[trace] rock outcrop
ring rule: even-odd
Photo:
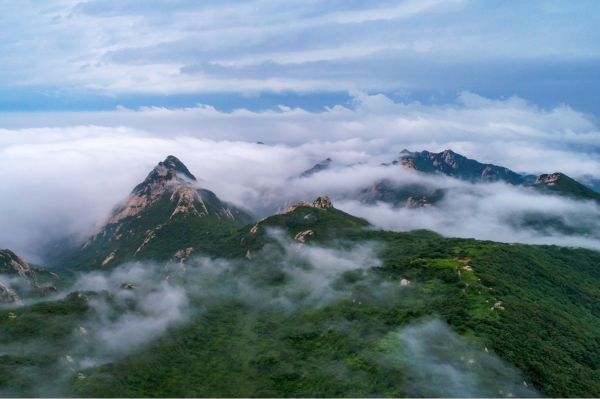
[[[427,197],[409,197],[406,204],[406,208],[413,209],[423,208],[427,207],[431,207],[432,205],[428,202]]]
[[[32,267],[23,259],[9,249],[0,250],[0,274],[15,278],[16,284],[13,288],[16,292],[8,288],[5,284],[0,281],[0,303],[20,303],[19,292],[27,293],[32,292],[38,296],[47,296],[60,291],[52,284],[47,282],[47,280],[58,280],[59,276],[42,268],[36,267]],[[20,287],[28,289],[16,289]],[[46,280],[45,282],[39,282]]]
[[[311,205],[304,201],[301,201],[291,206],[284,211],[283,214],[287,214],[299,208],[304,207],[310,207],[325,210],[334,208],[329,197],[325,196],[317,198]]]
[[[6,287],[2,281],[0,281],[0,304],[21,304],[20,298],[11,290],[7,287]]]
[[[323,197],[318,197],[312,204],[311,206],[318,209],[324,209],[322,210],[332,209],[333,207],[332,203],[329,197],[325,196],[321,196]]]
[[[560,179],[561,175],[560,173],[555,173],[551,174],[543,174],[537,177],[537,178],[534,184],[536,185],[543,184],[547,185],[552,186]]]
[[[0,250],[0,274],[16,274],[22,277],[33,279],[36,279],[36,274],[30,267],[26,261],[8,249],[3,249],[5,250]]]

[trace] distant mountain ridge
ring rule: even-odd
[[[525,181],[523,177],[507,168],[490,164],[484,164],[456,153],[451,150],[446,150],[440,153],[433,153],[428,151],[416,152],[411,152],[405,149],[400,153],[399,162],[409,169],[416,170],[427,173],[440,172],[448,176],[474,182],[480,181],[489,182],[503,181],[515,185],[523,185]]]

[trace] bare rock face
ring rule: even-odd
[[[419,197],[409,197],[407,201],[406,208],[413,209],[423,208],[432,206],[430,203],[429,204],[426,197],[417,198]]]
[[[296,240],[302,242],[300,243],[304,243],[306,242],[306,238],[305,237],[314,235],[314,231],[310,230],[307,230],[303,232],[299,232],[294,238]]]
[[[291,212],[292,212],[298,208],[303,207],[311,207],[311,205],[304,201],[301,201],[291,206],[284,211],[283,214],[287,214]]]
[[[539,176],[536,180],[534,184],[536,185],[541,184],[545,184],[551,186],[555,184],[559,179],[561,175],[560,173],[554,173],[552,174],[543,174]]]
[[[0,250],[0,273],[13,274],[15,273],[22,277],[31,278],[35,279],[36,276],[34,271],[30,268],[27,262],[13,252],[7,249],[3,250]]]
[[[38,277],[40,276],[51,277],[53,279],[59,279],[58,275],[41,268],[36,267],[32,267],[23,259],[10,250],[0,250],[0,274],[4,274],[13,277],[17,277],[20,282],[16,284],[22,288],[29,287],[33,290],[26,290],[23,292],[34,292],[36,295],[47,296],[60,291],[51,284],[47,284],[41,287]],[[14,292],[0,281],[0,303],[11,303],[20,304],[20,299],[18,294]],[[12,286],[15,291],[20,292],[17,286]]]
[[[311,206],[315,208],[326,210],[327,209],[332,209],[333,207],[332,203],[329,197],[325,196],[321,196],[323,197],[318,197],[312,204]]]
[[[192,214],[200,217],[209,214],[204,203],[198,193],[194,188],[186,186],[185,184],[181,184],[176,188],[171,196],[170,201],[173,201],[178,198],[177,206],[170,218],[173,218],[177,213],[186,214]],[[195,203],[199,204],[201,208],[201,212],[196,208]]]
[[[0,281],[0,304],[21,304],[21,302],[20,298]]]
[[[317,198],[312,204],[310,204],[304,201],[301,201],[291,206],[282,213],[285,214],[292,212],[297,209],[301,207],[310,207],[325,210],[334,208],[330,199],[326,196],[322,196]]]
[[[177,198],[179,202],[175,213],[188,212],[199,214],[198,210],[193,205],[193,201],[198,201],[202,204],[202,200],[194,189],[189,186],[188,182],[198,180],[189,171],[181,161],[173,156],[168,156],[164,162],[160,162],[149,174],[143,182],[135,187],[128,200],[114,211],[101,227],[101,229],[108,224],[116,223],[125,218],[131,216],[135,216],[162,198],[165,193],[173,191],[172,201]]]
[[[415,170],[417,169],[415,164],[414,159],[410,158],[406,158],[402,160],[401,164],[410,170]]]

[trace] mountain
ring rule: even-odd
[[[219,200],[214,193],[197,187],[198,180],[176,157],[168,157],[113,211],[86,244],[61,260],[62,269],[79,271],[92,290],[78,292],[79,285],[64,288],[64,297],[24,302],[11,290],[13,281],[39,281],[42,275],[57,279],[7,250],[0,251],[0,274],[11,280],[11,285],[0,283],[0,300],[9,305],[0,309],[0,396],[107,397],[509,397],[600,397],[600,252],[581,248],[516,244],[443,237],[431,231],[393,232],[373,228],[367,221],[337,209],[329,197],[323,195],[312,202],[301,201],[259,221],[243,209]],[[540,176],[533,190],[581,194],[579,186],[562,174]],[[425,207],[430,202],[415,196],[407,203]],[[170,263],[187,263],[180,270],[167,270]],[[143,264],[132,271],[129,261]],[[95,281],[108,281],[92,288]]]
[[[46,296],[58,293],[59,289],[55,285],[60,278],[58,274],[39,267],[31,266],[23,259],[9,249],[0,250],[0,279],[10,279],[12,289],[9,289],[4,282],[0,281],[0,302],[5,303],[20,303],[21,299],[25,297],[35,297]]]
[[[332,161],[330,158],[328,158],[316,164],[311,168],[307,170],[300,174],[299,178],[304,178],[312,176],[312,175],[321,171],[329,169],[331,165]]]
[[[551,174],[543,174],[537,177],[533,187],[545,193],[553,194],[557,194],[575,199],[592,200],[598,202],[600,205],[600,193],[597,192],[562,173],[558,172]]]
[[[524,180],[522,176],[506,168],[490,164],[483,164],[475,160],[467,158],[450,150],[446,150],[440,153],[433,153],[428,151],[416,152],[411,152],[405,149],[400,153],[401,155],[397,161],[407,168],[427,173],[439,172],[452,177],[474,182],[492,182],[503,181],[515,185],[520,185],[524,184]]]
[[[515,185],[523,185],[530,180],[506,168],[490,164],[483,164],[475,160],[467,158],[450,150],[446,150],[439,153],[433,153],[428,151],[412,152],[405,149],[400,152],[400,157],[389,163],[381,164],[386,167],[395,166],[402,166],[420,173],[432,174],[441,173],[453,178],[475,182],[495,182],[502,181]],[[399,186],[387,179],[383,179],[364,189],[358,194],[357,199],[364,203],[373,204],[379,201],[413,209],[433,206],[444,198],[447,190],[443,189],[434,189],[424,184],[415,183]]]
[[[221,200],[211,191],[197,187],[197,179],[180,160],[173,156],[168,156],[163,162],[159,162],[142,183],[138,184],[127,199],[114,209],[110,215],[79,250],[65,254],[56,264],[58,268],[73,270],[86,270],[112,267],[126,261],[140,261],[148,259],[163,261],[193,254],[210,254],[215,242],[231,233],[241,226],[255,220],[255,216],[245,209]]]
[[[475,183],[481,183],[504,182],[511,185],[532,186],[539,186],[538,180],[541,176],[529,175],[521,175],[507,168],[491,164],[484,164],[456,153],[451,150],[435,153],[427,151],[412,152],[405,149],[400,152],[400,156],[391,162],[381,164],[385,167],[401,166],[420,173],[431,174],[436,174],[440,173],[450,177]],[[362,189],[339,194],[334,200],[355,200],[368,204],[374,204],[378,202],[389,203],[396,207],[419,208],[430,207],[442,200],[447,193],[448,189],[435,188],[423,183],[412,183],[399,186],[389,179],[381,179]],[[288,207],[299,200],[296,196],[286,197],[288,189],[279,191],[272,189],[264,191],[257,201],[253,204],[253,208],[259,214],[263,216],[275,213],[280,214]],[[549,194],[557,194],[565,190],[571,198],[582,199],[592,199],[598,197],[583,185],[561,173],[570,182],[566,185],[560,184],[545,192]],[[332,161],[330,157],[302,173],[299,177],[304,178],[310,177],[317,173],[331,168]],[[593,186],[595,180],[588,177],[586,181]]]

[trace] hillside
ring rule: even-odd
[[[552,174],[543,174],[538,177],[534,184],[534,187],[544,193],[555,194],[581,200],[593,200],[600,204],[600,193],[597,192],[562,173],[557,172]]]
[[[595,251],[547,246],[515,245],[464,239],[443,238],[431,232],[396,233],[374,230],[364,221],[335,209],[326,197],[311,203],[300,202],[282,214],[239,228],[219,250],[228,260],[215,260],[216,264],[188,258],[184,273],[172,277],[171,287],[183,287],[189,297],[189,316],[169,328],[165,333],[132,351],[90,367],[85,359],[98,358],[103,326],[94,321],[102,315],[92,299],[115,307],[114,319],[128,312],[118,304],[120,293],[75,292],[62,300],[0,311],[0,318],[11,321],[0,326],[1,344],[24,348],[20,352],[1,357],[1,392],[18,396],[36,395],[35,387],[50,385],[49,394],[104,397],[259,396],[275,397],[368,396],[529,396],[538,395],[580,397],[600,395],[600,339],[600,274],[597,268],[600,254]],[[405,345],[408,339],[422,339],[432,358],[468,378],[462,388],[450,381],[447,386],[430,385],[425,374],[410,365],[414,355]],[[131,281],[131,294],[147,298],[148,282]],[[29,351],[26,344],[32,340],[42,344],[43,351]],[[41,370],[36,374],[20,374],[21,366]]]

